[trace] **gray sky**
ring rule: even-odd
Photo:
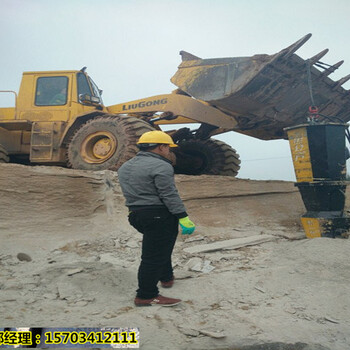
[[[89,74],[103,91],[104,104],[109,105],[160,94],[169,93],[176,88],[170,81],[181,61],[178,51],[185,50],[203,58],[249,56],[262,53],[273,54],[286,47],[308,33],[313,33],[312,37],[296,54],[306,59],[326,48],[331,50],[321,61],[332,64],[344,59],[345,63],[331,78],[336,80],[350,73],[350,49],[348,37],[350,30],[350,0],[234,0],[158,0],[141,1],[113,0],[0,0],[0,44],[2,48],[0,58],[0,89],[18,90],[23,71],[77,69],[87,66]],[[231,132],[218,137],[236,149],[241,156],[242,166],[239,177],[257,179],[272,179],[295,180],[288,141],[262,141]],[[350,89],[349,82],[343,86]]]

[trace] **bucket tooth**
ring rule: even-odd
[[[310,33],[305,36],[285,49],[284,51],[286,51],[284,55],[285,58],[287,58],[289,57],[295,52],[303,45],[309,40],[312,35],[311,33]]]
[[[344,63],[344,60],[340,61],[326,69],[322,74],[323,76],[327,76],[334,72],[337,69]]]
[[[339,87],[349,80],[350,80],[350,74],[348,74],[348,75],[342,78],[335,82],[335,84],[333,88],[333,90]]]
[[[182,50],[179,54],[181,55],[182,59],[182,61],[194,60],[198,60],[201,59],[201,58],[192,54]]]
[[[324,50],[314,56],[309,59],[311,65],[312,65],[318,61],[324,56],[328,53],[329,49],[324,49]]]

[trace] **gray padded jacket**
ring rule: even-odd
[[[133,208],[153,206],[166,206],[170,212],[180,218],[187,216],[185,207],[178,193],[174,180],[174,171],[170,161],[160,155],[150,152],[140,151],[135,157],[124,163],[118,171],[119,182],[126,201],[126,206],[132,210]]]

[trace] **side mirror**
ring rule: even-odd
[[[89,105],[94,105],[92,106],[100,105],[101,103],[101,101],[99,97],[88,95],[90,94],[80,94],[79,97],[79,101],[84,104]]]

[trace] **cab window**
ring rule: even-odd
[[[91,90],[86,77],[84,73],[79,73],[77,74],[78,90],[78,96],[88,94],[86,95],[91,95]]]
[[[95,97],[98,97],[102,105],[102,99],[101,95],[102,91],[98,89],[97,85],[93,82],[93,80],[89,77],[90,84],[92,87],[94,94]]]
[[[40,106],[58,106],[67,104],[67,99],[68,77],[41,77],[37,79],[37,83],[35,99],[35,105]]]
[[[78,92],[78,100],[80,95],[87,95],[97,97],[99,98],[101,104],[102,104],[102,100],[101,96],[100,91],[96,85],[92,80],[89,76],[88,78],[84,73],[79,73],[77,74]]]

